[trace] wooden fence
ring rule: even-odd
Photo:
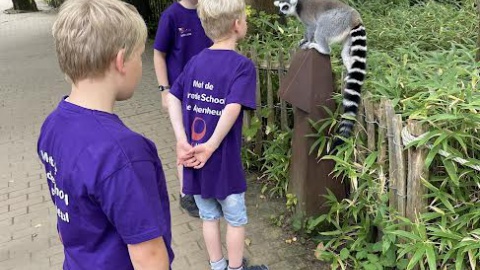
[[[262,127],[258,131],[254,139],[254,152],[261,156],[262,148],[262,143],[265,138],[265,132],[266,127],[276,127],[285,132],[293,129],[293,111],[290,105],[278,97],[278,93],[281,81],[287,72],[289,67],[289,60],[295,51],[290,52],[286,55],[280,50],[276,56],[268,56],[264,59],[260,58],[255,50],[251,50],[243,53],[255,63],[257,74],[257,86],[256,94],[257,110],[245,113],[244,120],[244,124],[246,128],[250,128],[253,117],[261,121]]]
[[[384,191],[389,193],[389,204],[396,209],[399,214],[414,221],[418,212],[426,211],[426,201],[424,200],[425,188],[422,183],[422,179],[427,179],[429,173],[425,168],[424,163],[427,153],[425,149],[417,149],[413,147],[405,151],[401,135],[403,127],[407,127],[410,133],[415,136],[425,132],[425,128],[417,122],[411,120],[404,122],[401,115],[395,113],[393,103],[387,99],[376,103],[372,102],[367,93],[359,110],[357,129],[358,135],[364,137],[367,146],[357,145],[356,150],[359,155],[356,159],[361,163],[370,152],[378,151],[377,162],[379,166],[378,176]],[[254,139],[254,152],[261,156],[262,148],[262,141],[267,138],[263,131],[266,126],[277,126],[283,131],[287,131],[293,128],[293,111],[290,106],[278,98],[278,91],[280,82],[288,70],[289,66],[287,59],[291,59],[292,52],[285,56],[281,51],[276,57],[268,57],[262,60],[258,58],[255,51],[250,51],[245,54],[256,63],[257,71],[257,101],[258,107],[256,111],[245,114],[244,124],[248,129],[254,116],[261,120],[262,127],[257,133]],[[262,110],[268,110],[269,114],[266,118],[262,116]]]
[[[408,132],[414,136],[419,136],[425,132],[426,128],[418,122],[411,120],[403,121],[401,115],[395,113],[393,103],[389,100],[383,100],[379,103],[373,103],[367,95],[364,99],[358,118],[359,123],[357,127],[360,136],[366,137],[367,145],[367,149],[362,149],[361,145],[355,147],[359,154],[358,159],[360,162],[368,152],[378,151],[377,162],[379,166],[378,174],[381,185],[385,187],[384,190],[389,193],[389,202],[392,207],[397,210],[400,215],[415,221],[418,213],[426,211],[427,202],[424,197],[426,190],[422,183],[422,179],[428,179],[428,171],[425,166],[425,159],[427,155],[427,150],[423,148],[410,147],[407,151],[402,140],[402,131],[405,127]]]

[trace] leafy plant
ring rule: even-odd
[[[267,129],[266,135],[273,134],[275,135],[272,141],[265,141],[263,155],[261,159],[262,165],[261,170],[262,174],[260,178],[265,180],[264,185],[262,189],[262,193],[268,192],[270,196],[277,196],[284,197],[288,191],[289,175],[291,152],[291,132],[281,132],[275,127]]]

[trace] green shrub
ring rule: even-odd
[[[368,77],[363,89],[371,93],[372,100],[378,101],[382,98],[392,99],[397,113],[401,113],[404,119],[411,118],[425,123],[429,128],[427,138],[418,144],[432,143],[434,147],[429,152],[425,162],[431,174],[424,184],[428,190],[429,211],[413,221],[400,217],[389,206],[385,180],[379,177],[378,152],[367,153],[365,160],[358,160],[358,154],[353,146],[366,145],[361,136],[350,139],[340,150],[339,155],[327,157],[336,160],[335,174],[344,176],[358,187],[349,198],[338,201],[331,193],[327,196],[330,213],[307,220],[304,230],[320,243],[316,254],[319,259],[331,262],[333,269],[411,269],[416,265],[424,269],[474,269],[480,260],[480,174],[469,167],[462,166],[437,154],[441,149],[470,161],[471,165],[479,165],[480,145],[478,134],[480,119],[479,65],[474,62],[476,36],[478,24],[472,0],[463,1],[461,7],[429,1],[413,6],[407,1],[386,1],[378,0],[361,2],[352,0],[348,2],[360,10],[367,29],[369,51],[368,58]],[[262,58],[277,55],[279,50],[286,52],[295,47],[303,32],[303,28],[296,19],[288,19],[285,24],[280,24],[276,15],[255,14],[249,18],[252,34],[241,46],[244,51],[254,47]],[[272,141],[268,150],[276,154],[260,159],[277,165],[266,168],[281,168],[282,159],[288,157],[287,150],[282,153]],[[313,125],[320,133],[336,126],[339,116],[338,112],[331,112],[331,118]],[[336,45],[332,53],[332,65],[337,74],[341,74],[340,46]],[[315,151],[322,152],[329,138],[319,135]],[[275,179],[277,174],[264,176]],[[340,102],[341,96],[337,94],[336,99]],[[338,86],[342,83],[338,77]]]
[[[475,48],[475,14],[470,1],[460,10],[430,1],[423,6],[403,6],[389,10],[385,16],[375,17],[367,11],[363,12],[369,36],[368,78],[364,88],[370,92],[374,101],[384,97],[393,100],[397,112],[408,118],[423,122],[430,128],[426,137],[418,146],[430,143],[434,146],[428,153],[425,163],[430,172],[429,178],[423,182],[428,191],[429,212],[421,215],[414,221],[399,217],[393,209],[389,209],[383,181],[378,175],[377,152],[371,152],[365,160],[356,162],[357,152],[352,146],[367,145],[360,137],[349,140],[336,157],[325,157],[336,160],[335,173],[358,183],[358,190],[353,193],[351,198],[339,201],[331,195],[327,196],[331,210],[328,214],[309,220],[306,228],[321,241],[317,254],[319,259],[332,262],[332,266],[344,269],[405,269],[412,269],[416,265],[424,269],[473,269],[480,260],[480,210],[480,174],[469,167],[462,166],[437,154],[441,149],[466,159],[473,165],[479,165],[480,147],[478,133],[480,118],[479,64],[474,62]],[[338,114],[333,114],[332,118],[315,125],[319,133],[335,124]],[[317,145],[324,145],[329,138],[319,137]],[[380,232],[381,238],[375,238],[376,231]],[[324,231],[325,226],[335,229]],[[398,264],[390,264],[397,258]]]

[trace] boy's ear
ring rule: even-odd
[[[126,73],[125,72],[125,49],[121,49],[117,54],[115,58],[115,69],[122,74]]]
[[[234,31],[237,32],[238,32],[241,26],[239,25],[241,24],[240,19],[235,19],[233,26]]]

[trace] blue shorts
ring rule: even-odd
[[[199,210],[200,218],[205,221],[219,220],[222,216],[230,225],[234,227],[238,227],[246,225],[248,221],[245,200],[245,193],[241,193],[239,194],[233,194],[228,196],[223,200],[213,199],[215,198],[208,199],[204,199],[199,195],[194,195],[195,201]]]

